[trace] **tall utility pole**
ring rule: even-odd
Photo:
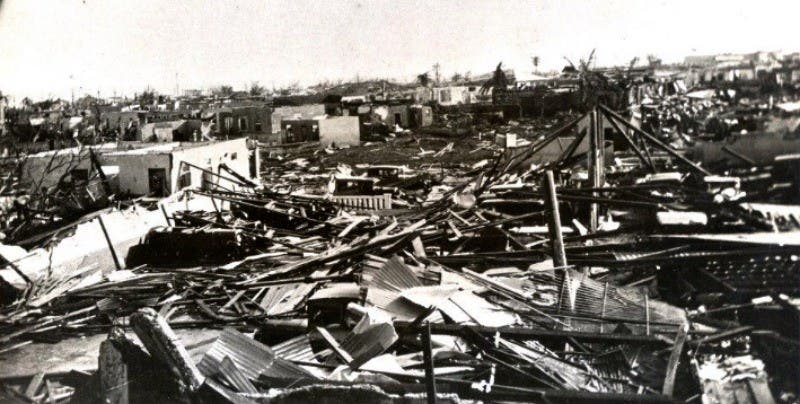
[[[433,67],[435,74],[435,80],[437,87],[440,83],[440,65],[438,62],[434,64]]]
[[[74,105],[74,75],[70,74],[69,79],[70,79],[71,99],[71,105]]]

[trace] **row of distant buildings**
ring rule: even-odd
[[[387,88],[387,82],[360,87],[360,91],[349,88],[339,96],[333,91],[319,97],[309,96],[268,98],[243,92],[221,96],[188,90],[180,97],[159,96],[148,105],[118,98],[109,101],[87,96],[72,104],[58,99],[45,108],[24,108],[6,116],[6,124],[31,135],[44,132],[57,132],[71,136],[78,134],[114,134],[121,139],[131,141],[193,141],[246,136],[272,147],[306,141],[320,141],[324,144],[352,144],[376,132],[418,128],[430,125],[433,121],[432,104],[445,108],[463,106],[520,104],[519,113],[529,110],[543,112],[550,106],[556,109],[571,105],[570,93],[577,88],[578,79],[574,70],[566,69],[557,75],[523,74],[516,77],[512,69],[504,72],[510,81],[511,102],[507,90],[499,91],[499,99],[492,88],[484,89],[480,83],[491,78],[491,74],[477,76],[470,81],[435,85],[392,85]],[[665,65],[657,64],[629,69],[634,75],[679,80],[686,89],[713,82],[768,80],[778,85],[788,85],[800,82],[800,53],[755,52],[743,54],[728,54],[686,57],[683,64]],[[620,69],[594,69],[611,74]]]
[[[789,53],[765,52],[753,52],[755,53],[725,54],[686,57],[683,64],[692,82],[733,81],[740,80],[755,80],[761,78],[770,78],[778,84],[800,83],[800,52]]]
[[[379,125],[392,133],[396,130],[422,127],[432,124],[432,109],[420,104],[415,97],[385,100],[371,95],[350,97],[331,96],[317,102],[296,105],[290,100],[275,101],[257,97],[220,99],[213,97],[178,98],[161,104],[143,105],[131,102],[110,104],[99,100],[85,108],[75,108],[60,100],[50,103],[46,109],[32,107],[16,109],[4,120],[9,131],[28,141],[46,139],[49,134],[58,134],[64,137],[112,137],[125,141],[152,141],[156,142],[193,141],[247,137],[271,146],[307,141],[321,141],[326,145],[332,143],[353,145],[358,143],[362,133],[370,133]],[[447,104],[469,102],[470,97],[455,89],[427,89],[428,96],[419,98],[428,104],[435,97]],[[342,138],[340,132],[346,127],[349,131],[347,139]]]

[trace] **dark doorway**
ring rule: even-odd
[[[151,168],[148,170],[149,186],[149,193],[151,196],[162,197],[167,195],[168,191],[166,169],[162,168]]]
[[[86,169],[73,169],[70,174],[72,179],[74,183],[83,183],[88,181],[89,177],[88,170]]]
[[[213,172],[211,167],[208,167],[206,171],[203,172],[202,177],[201,189],[204,190],[211,190],[214,185],[214,178],[212,172]]]
[[[404,126],[401,118],[401,114],[399,113],[395,113],[394,116],[395,125],[399,125],[402,127]]]

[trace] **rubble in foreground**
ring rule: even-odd
[[[347,400],[353,402],[517,401],[526,402],[768,402],[796,400],[798,356],[798,289],[800,285],[798,207],[783,202],[781,192],[724,171],[713,172],[602,105],[507,154],[489,142],[476,147],[491,155],[474,163],[435,169],[382,167],[375,177],[358,173],[371,168],[338,163],[332,175],[305,161],[319,152],[281,164],[284,174],[261,186],[240,181],[236,191],[217,187],[189,190],[151,211],[168,225],[154,228],[125,254],[126,269],[92,267],[30,276],[10,262],[8,271],[24,279],[8,287],[14,298],[3,308],[0,356],[4,363],[4,394],[11,400],[46,402],[150,402],[171,401],[294,402]],[[50,344],[78,345],[98,360],[95,367],[72,366],[68,357],[54,368],[30,372],[30,358],[58,356]],[[563,145],[555,158],[537,159],[554,144]],[[449,142],[431,154],[439,159],[457,147]],[[373,206],[386,193],[389,206]],[[750,174],[769,173],[769,167],[756,167]]]

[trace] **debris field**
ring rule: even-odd
[[[400,136],[345,149],[298,148],[261,162],[267,169],[257,181],[229,172],[208,172],[228,185],[187,188],[165,199],[139,199],[80,217],[71,227],[22,232],[14,239],[26,249],[4,245],[3,305],[0,312],[0,380],[4,399],[21,402],[737,402],[754,404],[797,400],[800,326],[800,207],[796,204],[797,187],[779,180],[778,163],[717,166],[702,162],[671,142],[660,122],[646,128],[658,131],[654,134],[600,103],[584,112],[543,123],[520,120],[499,128],[486,126],[463,138]],[[75,247],[91,242],[105,258],[83,261],[80,265],[56,265],[58,254],[85,254]],[[516,132],[522,145],[509,150],[494,139]],[[660,106],[682,112],[686,105],[674,100]],[[131,238],[123,248],[119,236]]]

